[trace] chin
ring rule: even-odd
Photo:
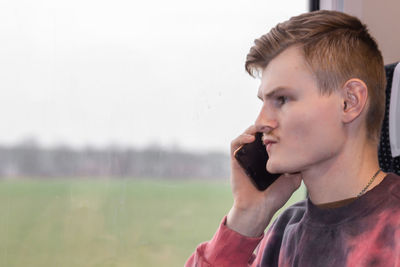
[[[266,170],[270,173],[274,174],[279,173],[284,173],[284,171],[281,171],[281,168],[278,168],[278,166],[272,162],[270,161],[272,160],[268,160],[266,167]]]
[[[296,173],[300,171],[300,168],[293,166],[288,166],[288,164],[285,164],[285,167],[282,166],[270,160],[268,160],[266,167],[266,168],[269,173],[276,174],[292,173]]]

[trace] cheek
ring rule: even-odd
[[[302,154],[306,153],[306,149],[310,149],[314,145],[319,144],[319,130],[320,130],[318,126],[314,124],[313,118],[305,117],[291,121],[289,121],[282,130],[285,134],[282,137],[282,144],[284,144],[287,149],[291,150],[297,154],[296,152],[300,152]]]
[[[286,137],[291,141],[294,146],[298,145],[302,147],[306,146],[310,147],[314,144],[325,143],[331,143],[338,136],[340,136],[341,125],[339,115],[332,107],[331,103],[323,103],[310,110],[309,106],[300,108],[298,110],[291,112],[292,116],[288,116],[286,120],[282,122],[282,129]],[[309,112],[304,112],[306,110]]]
[[[282,133],[285,133],[282,137],[282,146],[284,144],[286,157],[301,164],[311,164],[324,158],[330,157],[335,153],[336,149],[335,147],[340,143],[340,125],[334,113],[321,110],[316,110],[315,112],[306,114],[304,115],[290,118],[283,124]]]
[[[267,164],[267,169],[272,172],[279,173],[301,171],[308,167],[331,158],[337,154],[343,144],[344,137],[340,117],[341,112],[336,108],[337,104],[333,101],[319,99],[294,106],[279,118],[279,125],[277,133],[279,137],[280,141],[272,152],[270,159]]]

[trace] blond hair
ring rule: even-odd
[[[380,135],[385,109],[385,94],[386,80],[383,59],[376,42],[369,33],[367,27],[355,17],[336,11],[321,10],[303,14],[291,18],[287,21],[278,24],[266,34],[255,40],[247,56],[245,66],[247,72],[254,77],[256,72],[265,68],[274,57],[290,46],[298,45],[302,48],[305,58],[315,75],[321,94],[329,94],[342,87],[350,78],[358,78],[367,84],[369,99],[369,107],[366,117],[366,124],[367,138],[377,144],[379,143]]]

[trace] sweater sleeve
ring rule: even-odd
[[[217,231],[214,236],[210,241],[200,244],[185,264],[185,267],[207,267],[216,266],[220,267],[227,266],[236,267],[251,266],[255,258],[253,253],[259,242],[263,239],[263,235],[256,238],[246,237],[232,230],[226,226],[226,215],[222,221]]]

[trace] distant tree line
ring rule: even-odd
[[[75,149],[66,146],[50,148],[44,148],[33,142],[27,142],[16,145],[10,146],[0,146],[0,178],[22,177],[41,178],[56,178],[60,177],[71,178],[85,178],[102,177],[121,178],[125,177],[134,178],[138,177],[145,178],[173,178],[177,179],[198,178],[214,179],[219,178],[227,178],[229,174],[229,156],[223,153],[216,152],[212,153],[193,153],[176,149],[165,149],[155,146],[144,149],[124,148],[111,147],[107,148],[89,148]]]

